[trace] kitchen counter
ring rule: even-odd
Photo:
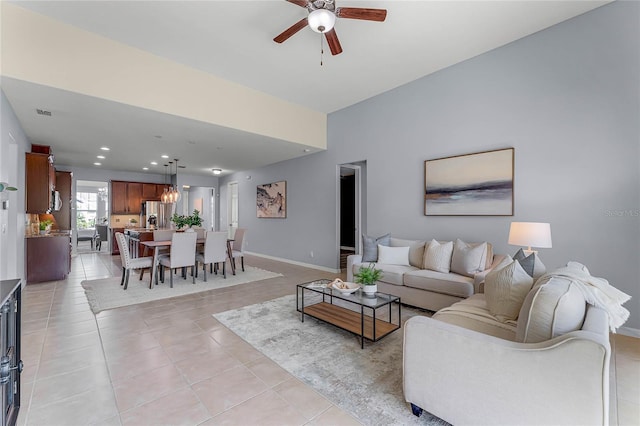
[[[53,231],[47,234],[34,234],[26,235],[25,238],[45,238],[63,236],[70,237],[71,235],[71,231],[69,230],[65,230],[61,231]]]

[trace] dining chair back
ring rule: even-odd
[[[171,240],[173,235],[176,231],[173,229],[164,229],[160,230],[153,230],[153,241],[166,241]],[[161,247],[158,251],[158,253],[163,254],[169,254],[169,247]]]
[[[224,279],[226,279],[227,240],[227,232],[207,232],[206,238],[204,246],[204,251],[197,254],[196,257],[196,262],[201,262],[203,265],[204,281],[207,282],[207,265],[210,265],[210,272],[217,272],[219,263],[222,263]]]
[[[206,237],[207,232],[205,228],[199,227],[193,227],[192,229],[196,232],[197,236],[197,239],[205,239]]]
[[[153,233],[153,237],[154,241],[166,241],[171,240],[173,235],[175,232],[175,230],[171,229],[167,230],[154,230]]]
[[[175,232],[172,236],[171,241],[172,241],[169,255],[163,255],[159,257],[159,262],[161,266],[170,268],[170,270],[178,268],[185,268],[190,266],[192,269],[193,282],[195,285],[195,252],[197,236],[196,232]],[[173,274],[170,274],[171,280],[171,287],[173,287]],[[162,268],[162,278],[164,283],[164,268]],[[183,278],[186,278],[186,272],[183,272]]]
[[[244,264],[244,246],[246,239],[246,228],[237,228],[234,235],[234,240],[232,246],[231,260],[233,263],[235,271],[235,259],[240,257],[241,263],[242,271],[245,271]]]
[[[102,225],[100,224],[96,224],[98,225],[95,225],[97,233],[96,244],[96,250],[100,251],[101,249],[101,245],[103,241],[106,242],[108,241],[108,227],[106,224]]]
[[[124,285],[124,290],[126,290],[128,286],[129,277],[131,269],[142,269],[140,276],[140,280],[142,279],[144,272],[144,268],[152,268],[153,261],[151,257],[147,257],[133,258],[130,256],[128,243],[123,233],[117,232],[115,235],[117,244],[119,248],[122,266],[122,272],[121,285]]]

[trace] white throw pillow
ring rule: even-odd
[[[380,245],[378,245],[378,264],[384,264],[397,265],[410,266],[409,261],[409,247],[391,247]]]
[[[452,241],[441,243],[432,238],[425,250],[423,265],[423,269],[427,269],[448,274],[450,270],[451,260],[453,249],[453,243]]]
[[[484,290],[487,306],[491,314],[495,316],[499,321],[506,322],[510,320],[516,320],[524,301],[532,286],[534,281],[520,265],[518,261],[515,260],[501,269],[491,271],[486,277]]]
[[[421,241],[401,239],[390,237],[390,247],[409,247],[409,264],[414,267],[421,268],[423,264],[424,253],[425,245],[425,241]]]
[[[476,274],[485,270],[487,251],[487,243],[467,243],[459,239],[457,239],[454,245],[451,264],[451,271],[465,276],[472,277]]]

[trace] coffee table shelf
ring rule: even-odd
[[[366,296],[360,291],[350,294],[343,294],[334,289],[322,287],[330,282],[329,280],[318,280],[308,283],[298,284],[296,294],[296,303],[297,311],[301,312],[301,321],[304,322],[305,315],[315,318],[357,335],[361,338],[361,348],[364,348],[364,340],[377,341],[401,327],[401,311],[400,298],[379,292],[373,297]],[[388,310],[387,319],[381,319],[377,314],[380,309]],[[393,322],[392,307],[397,305],[397,323]],[[336,303],[352,307],[358,310],[349,309]],[[305,297],[305,292],[311,293]],[[316,293],[315,299],[311,296]],[[365,314],[365,309],[369,315]]]

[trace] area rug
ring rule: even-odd
[[[296,308],[295,294],[265,302],[213,315],[216,319],[279,365],[366,425],[448,425],[444,421],[426,412],[419,418],[412,415],[410,407],[404,400],[402,386],[402,353],[403,329],[398,330],[375,343],[365,341],[365,347],[361,350],[359,338],[347,332],[309,317],[302,323]],[[403,308],[403,321],[422,312]]]
[[[186,280],[182,279],[179,274],[174,276],[174,287],[170,288],[168,274],[165,279],[165,283],[160,283],[149,290],[149,276],[146,272],[142,281],[138,279],[139,275],[132,270],[127,290],[120,286],[121,277],[115,277],[83,281],[81,284],[93,312],[96,313],[105,310],[157,300],[181,296],[248,283],[261,280],[282,276],[282,274],[272,272],[253,267],[246,266],[244,271],[237,271],[235,276],[228,272],[226,280],[222,275],[207,274],[207,282],[204,281],[201,269],[194,285],[189,274]]]

